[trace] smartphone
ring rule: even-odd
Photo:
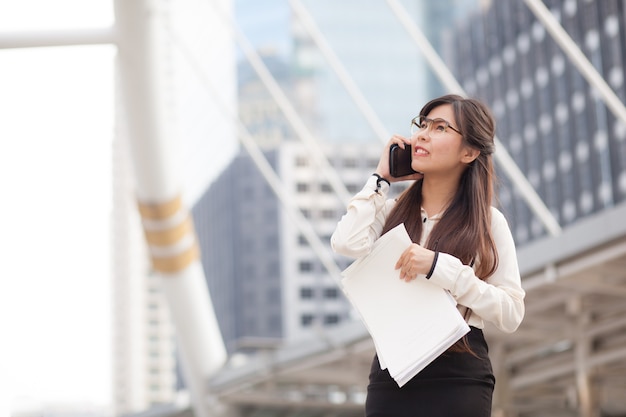
[[[411,146],[405,143],[405,149],[403,149],[397,144],[393,144],[390,148],[389,164],[391,177],[401,177],[412,174],[417,173],[417,171],[413,170],[411,166],[412,158],[412,153]]]

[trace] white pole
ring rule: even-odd
[[[105,28],[77,30],[60,30],[38,31],[8,32],[0,32],[0,49],[26,48],[37,47],[65,46],[84,45],[111,44],[115,43],[115,32],[113,27]]]
[[[226,359],[226,351],[217,322],[199,258],[197,242],[190,214],[182,204],[181,182],[175,160],[176,140],[173,136],[173,129],[166,85],[166,66],[169,61],[166,38],[163,33],[168,10],[161,10],[159,6],[168,3],[157,0],[115,0],[116,25],[118,30],[118,65],[123,103],[129,133],[132,161],[134,168],[139,209],[154,268],[162,278],[163,289],[173,319],[186,382],[191,394],[195,415],[199,417],[209,417],[212,413],[206,399],[205,385],[208,378],[222,367]]]
[[[495,140],[496,150],[494,156],[499,165],[520,193],[530,208],[541,221],[546,229],[553,237],[561,234],[561,227],[540,197],[528,181],[506,149],[496,136]],[[392,11],[408,32],[414,42],[418,46],[434,73],[449,92],[467,96],[464,90],[427,39],[412,20],[404,7],[396,0],[386,0]]]

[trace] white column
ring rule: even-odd
[[[498,341],[492,344],[490,341],[490,350],[489,355],[492,360],[492,367],[496,382],[493,398],[493,404],[492,417],[513,417],[510,410],[511,398],[511,391],[509,381],[509,370],[506,365],[506,358],[505,343]]]
[[[593,409],[594,403],[589,371],[589,360],[591,352],[591,338],[586,334],[586,330],[590,322],[590,313],[584,309],[582,296],[575,296],[567,303],[567,311],[569,316],[573,323],[573,331],[575,332],[573,336],[574,346],[575,368],[575,376],[578,404],[578,409],[580,417],[594,417],[594,413]]]
[[[115,0],[116,27],[118,36],[118,67],[120,79],[123,113],[127,118],[125,125],[128,129],[139,209],[154,269],[162,278],[163,292],[167,300],[176,331],[179,351],[185,378],[191,394],[196,417],[207,417],[214,414],[206,399],[206,380],[225,363],[226,353],[199,258],[198,246],[190,213],[182,202],[182,183],[176,162],[177,142],[173,134],[172,110],[167,107],[171,99],[167,85],[167,65],[171,63],[165,30],[167,26],[167,2],[156,0]]]
[[[115,40],[115,35],[113,27],[103,27],[105,28],[74,30],[54,30],[40,31],[0,32],[0,49],[33,48],[60,46],[90,45],[103,44],[112,44]]]

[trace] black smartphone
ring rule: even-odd
[[[391,177],[401,177],[418,172],[411,168],[412,156],[411,146],[405,143],[405,148],[403,149],[397,144],[393,144],[390,148],[389,164]]]

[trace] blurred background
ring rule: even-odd
[[[352,260],[331,253],[328,240],[351,195],[359,191],[375,168],[384,142],[394,133],[409,135],[410,121],[427,101],[448,91],[479,98],[491,106],[497,121],[498,207],[505,213],[515,238],[527,301],[527,315],[518,332],[507,336],[488,326],[486,331],[497,380],[493,416],[626,417],[626,119],[625,98],[626,6],[619,0],[439,0],[265,0],[24,0],[0,3],[0,182],[3,195],[0,216],[2,275],[0,282],[0,416],[362,416],[367,376],[374,349],[369,336],[340,289],[339,274]],[[394,184],[392,193],[399,194],[406,186]]]

